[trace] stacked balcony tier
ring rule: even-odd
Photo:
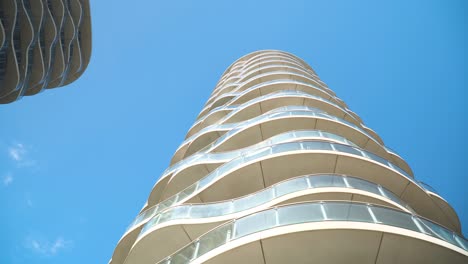
[[[63,86],[72,82],[82,75],[89,62],[91,51],[91,33],[89,0],[0,0],[0,104],[12,103],[25,95],[34,95],[44,90]]]

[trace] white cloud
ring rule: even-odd
[[[28,167],[36,165],[36,161],[29,158],[29,153],[30,148],[21,143],[15,143],[8,147],[8,154],[11,159],[15,162],[18,167]]]
[[[25,155],[27,154],[27,150],[25,149],[24,145],[20,143],[17,143],[12,146],[8,148],[8,152],[11,158],[16,161],[18,162],[23,160]]]
[[[3,178],[3,182],[4,186],[9,186],[13,181],[13,175],[11,173],[7,173]]]
[[[54,256],[60,251],[67,248],[71,247],[73,243],[71,240],[66,240],[62,237],[58,237],[52,242],[45,240],[31,239],[31,238],[27,240],[27,242],[26,246],[36,253],[45,256]]]

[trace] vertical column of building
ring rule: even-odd
[[[242,57],[226,70],[194,124],[188,131],[186,139],[175,152],[170,165],[154,186],[145,206],[118,243],[110,263],[202,263],[308,263],[315,262],[338,263],[346,260],[353,263],[390,263],[396,260],[418,263],[436,256],[452,263],[461,263],[467,260],[467,243],[460,234],[461,228],[457,215],[447,202],[434,191],[414,179],[411,169],[401,157],[386,147],[380,137],[339,99],[304,61],[288,53],[277,51],[260,51]],[[401,252],[402,245],[413,250]]]

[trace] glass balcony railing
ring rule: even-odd
[[[227,105],[220,107],[215,108],[202,118],[196,121],[192,128],[205,120],[209,115],[211,113],[222,110],[233,110],[215,123],[217,124],[221,124],[228,120],[233,116],[237,114],[246,108],[255,104],[272,99],[284,97],[301,97],[307,99],[311,99],[315,100],[320,101],[338,109],[340,109],[343,113],[348,114],[355,120],[355,124],[363,126],[353,115],[349,114],[348,110],[330,101],[318,96],[312,95],[302,91],[290,90],[281,90],[266,95],[255,98],[240,105],[235,106]]]
[[[266,113],[248,120],[237,123],[217,124],[209,126],[201,130],[197,133],[186,139],[176,151],[176,153],[183,147],[193,141],[202,134],[213,131],[228,131],[217,139],[197,152],[209,151],[223,142],[223,141],[242,130],[253,125],[265,122],[270,120],[288,117],[303,117],[318,118],[330,120],[352,127],[373,140],[380,145],[380,144],[375,138],[360,127],[350,122],[340,118],[330,115],[319,109],[303,106],[288,106],[277,108]]]
[[[149,230],[156,226],[173,220],[218,217],[236,213],[259,207],[285,195],[310,189],[325,188],[333,187],[355,189],[365,191],[391,200],[397,204],[411,212],[414,210],[393,193],[379,185],[368,181],[353,177],[341,175],[323,174],[318,175],[313,175],[303,176],[283,181],[258,192],[240,198],[218,203],[196,204],[186,204],[173,207],[156,215],[154,214],[155,210],[151,209],[146,212],[137,218],[135,224],[143,223],[151,219],[144,227],[141,232],[140,236],[144,234]]]
[[[438,195],[440,194],[431,186],[426,183],[422,182],[423,181],[419,181],[417,182],[421,185],[427,190]]]
[[[449,243],[463,250],[468,250],[468,241],[454,233],[424,218],[385,207],[358,203],[346,202],[319,202],[311,203],[310,202],[283,206],[259,212],[231,221],[216,228],[203,235],[167,258],[159,262],[161,264],[175,264],[188,263],[219,247],[237,239],[262,231],[285,226],[306,223],[315,223],[337,221],[369,223],[379,225],[393,226],[427,235]]]
[[[255,59],[245,64],[240,67],[235,67],[231,69],[228,73],[223,75],[220,80],[215,89],[215,90],[219,90],[225,82],[234,77],[239,77],[243,75],[243,74],[251,69],[255,66],[261,64],[274,61],[283,61],[295,64],[305,69],[309,72],[316,77],[318,76],[313,72],[305,65],[297,60],[290,57],[274,54],[275,55],[270,55]]]
[[[247,153],[252,152],[265,147],[287,142],[307,139],[310,140],[314,139],[321,140],[328,140],[337,142],[352,146],[356,146],[355,144],[344,138],[331,133],[317,130],[298,130],[284,133],[274,136],[269,139],[243,149],[237,149],[232,151],[215,153],[202,153],[190,156],[189,158],[177,163],[170,167],[163,173],[158,182],[162,179],[174,175],[187,168],[196,164],[211,163],[218,163],[227,162],[231,160]],[[127,229],[127,231],[135,226],[140,224],[144,218],[146,221],[149,215],[154,215],[155,205],[142,212],[130,225]]]
[[[232,82],[226,84],[222,87],[214,94],[210,97],[215,97],[230,86],[234,87],[239,84],[244,82],[245,79],[249,80],[259,75],[259,71],[271,70],[271,72],[280,70],[273,70],[276,68],[281,68],[281,71],[289,71],[297,73],[308,77],[318,83],[318,77],[305,70],[303,67],[294,65],[294,66],[290,65],[278,64],[270,64],[268,65],[257,68],[251,69],[243,73],[238,80],[234,80],[239,77],[231,77],[233,78]],[[265,72],[261,73],[264,74]],[[251,75],[256,74],[253,76]]]
[[[222,98],[230,98],[228,102],[220,106],[215,107],[208,112],[198,117],[197,122],[205,118],[211,113],[215,111],[215,109],[220,109],[224,106],[228,107],[231,103],[237,101],[247,94],[254,90],[273,84],[289,84],[304,85],[316,90],[320,93],[332,99],[325,99],[321,96],[317,96],[335,105],[339,105],[341,109],[343,109],[350,115],[360,123],[362,123],[360,119],[354,112],[347,108],[346,108],[344,103],[338,98],[321,89],[309,84],[298,81],[292,80],[283,79],[274,80],[263,82],[248,89],[240,92],[236,92],[228,93],[224,94]],[[302,93],[307,93],[305,92],[301,91]],[[249,102],[243,103],[245,104]]]
[[[318,83],[314,79],[308,76],[294,72],[286,71],[273,71],[275,72],[270,72],[262,74],[257,75],[241,83],[233,83],[229,85],[234,88],[226,93],[226,94],[235,92],[238,93],[248,89],[259,84],[256,84],[251,86],[245,87],[246,85],[250,83],[254,80],[272,76],[275,75],[289,75],[293,77],[304,79],[313,82],[311,83],[307,82],[307,84],[311,85],[323,91],[325,91],[335,97],[334,93],[329,88],[321,87],[313,83]],[[207,110],[206,109],[211,107],[221,98],[225,96],[224,94],[216,98],[202,109],[201,113]],[[217,97],[217,94],[212,96]],[[295,80],[294,78],[289,80]],[[266,83],[265,81],[261,83]]]
[[[413,179],[403,170],[385,159],[365,150],[352,146],[324,141],[302,141],[298,142],[293,142],[278,144],[272,146],[261,148],[254,152],[249,152],[234,159],[222,165],[208,174],[200,180],[187,187],[183,190],[176,194],[157,204],[154,209],[154,216],[170,207],[180,205],[207,188],[219,179],[240,168],[246,164],[248,164],[255,160],[262,160],[270,156],[277,156],[297,153],[314,152],[319,152],[324,151],[330,153],[334,153],[338,154],[342,153],[363,158],[377,163],[384,167],[395,171],[409,181],[424,190],[427,190]]]
[[[296,57],[286,54],[277,52],[268,52],[266,53],[260,54],[253,57],[246,61],[240,62],[240,61],[232,65],[232,67],[229,67],[227,71],[222,75],[221,80],[225,80],[228,75],[232,75],[233,73],[237,73],[249,68],[252,66],[265,61],[270,60],[274,58],[277,60],[285,60],[294,62],[301,66],[310,71],[315,75],[316,75],[314,71],[305,62],[301,60]]]

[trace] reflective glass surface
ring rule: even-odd
[[[242,237],[256,233],[268,229],[303,223],[309,223],[327,221],[341,221],[371,223],[385,225],[389,225],[422,233],[442,240],[462,249],[466,250],[467,241],[463,238],[452,232],[436,224],[412,214],[405,213],[385,207],[358,203],[344,202],[321,202],[317,203],[303,203],[288,205],[259,212],[229,222],[207,233],[167,258],[159,262],[164,264],[175,263],[171,260],[183,258],[186,263],[198,258],[209,251]],[[191,250],[200,246],[204,246],[204,250],[198,251]],[[186,257],[187,253],[191,253],[190,257]],[[423,227],[420,223],[424,223]]]
[[[144,227],[140,235],[144,234],[150,229],[161,224],[172,220],[204,218],[224,216],[248,210],[265,204],[285,195],[310,189],[335,187],[355,189],[366,191],[382,196],[383,199],[388,198],[380,193],[379,189],[384,190],[387,194],[391,194],[395,197],[395,195],[381,186],[358,178],[343,175],[323,174],[318,174],[293,178],[276,184],[260,191],[237,199],[217,203],[197,204],[184,204],[170,208],[159,213],[155,210],[151,211],[154,216]],[[397,197],[395,202],[403,208],[411,208]],[[149,218],[145,217],[146,221]]]

